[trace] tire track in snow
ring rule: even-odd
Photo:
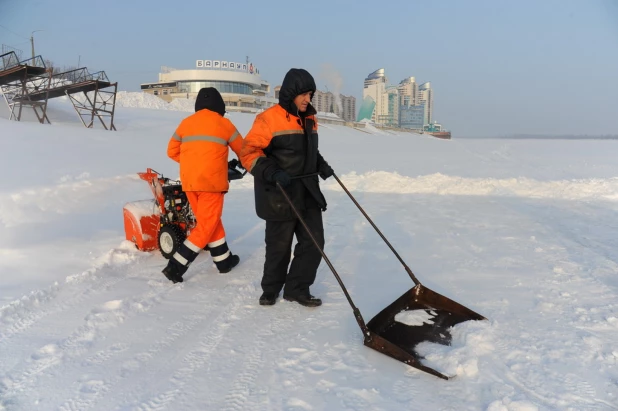
[[[134,274],[111,276],[107,272],[102,276],[97,276],[98,273],[110,268],[114,270],[123,269],[127,266],[141,261],[149,255],[132,250],[118,249],[113,249],[104,256],[102,262],[80,274],[70,276],[61,284],[55,283],[47,289],[34,291],[22,298],[0,308],[0,323],[8,324],[0,332],[0,346],[6,346],[10,339],[26,331],[39,322],[49,316],[60,314],[80,304],[94,296],[108,291],[119,283],[138,276]],[[91,282],[88,288],[84,289],[75,287],[87,281]],[[61,295],[62,301],[55,302]]]
[[[127,351],[130,347],[128,343],[120,343],[114,344],[104,349],[99,351],[93,355],[85,359],[83,362],[84,366],[99,365],[104,364],[112,358],[123,352]]]
[[[525,380],[504,366],[498,366],[504,370],[502,375],[495,377],[495,380],[503,382],[509,381],[522,392],[528,395],[533,399],[542,403],[549,408],[557,407],[559,409],[577,410],[582,409],[594,411],[618,410],[618,406],[595,396],[599,394],[592,388],[588,382],[582,380],[570,372],[563,375],[551,375],[558,378],[560,387],[566,387],[561,394],[557,395],[556,391],[546,388],[547,376],[532,376],[537,379],[534,388],[531,389],[529,380]]]
[[[213,292],[201,292],[191,298],[198,308],[183,317],[181,321],[177,321],[163,332],[164,337],[151,344],[148,350],[135,354],[130,361],[124,361],[111,376],[102,380],[88,380],[80,384],[77,395],[67,400],[60,406],[60,410],[84,410],[92,408],[113,391],[114,397],[127,396],[139,397],[139,393],[123,395],[114,389],[121,384],[125,387],[128,379],[133,375],[146,367],[151,360],[161,357],[160,354],[171,347],[181,337],[185,336],[199,325],[203,329],[201,324],[212,317],[213,306],[212,308]],[[90,364],[96,361],[98,367],[103,363],[98,361],[113,358],[108,352],[115,348],[113,346],[98,353],[84,362]],[[231,241],[230,244],[236,244],[243,241],[258,229],[263,228],[263,224],[257,224],[242,236]],[[192,267],[199,270],[202,265],[208,265],[207,261]],[[148,384],[140,380],[141,387]]]
[[[323,316],[328,313],[335,318],[335,324],[339,323],[340,306],[347,304],[338,285],[333,285],[334,279],[329,269],[324,263],[319,273],[327,276],[318,283],[328,288],[331,284],[339,289],[339,293],[328,292],[323,306],[315,310],[302,307],[296,304],[280,301],[276,307],[254,310],[249,313],[263,318],[269,323],[259,326],[263,331],[242,338],[251,345],[246,349],[247,354],[242,356],[242,368],[237,374],[223,400],[211,398],[206,402],[213,405],[214,409],[232,411],[248,409],[257,410],[271,410],[276,408],[271,399],[279,399],[278,395],[272,392],[275,387],[301,387],[306,383],[302,370],[307,370],[312,374],[320,374],[330,367],[329,362],[320,359],[315,344],[309,343],[309,349],[290,347],[290,340],[285,337],[293,327],[298,327],[304,333],[311,333],[322,328],[332,326],[333,322]],[[275,373],[276,382],[269,384],[271,388],[265,387],[259,377],[267,378],[272,375],[262,375],[264,362],[272,362],[274,357],[284,372]],[[341,230],[328,230],[326,247],[335,246]],[[345,338],[362,348],[362,336],[358,333],[346,333]],[[301,408],[310,406],[297,398],[290,398],[286,401],[290,407],[297,406]],[[335,264],[346,256],[336,252],[337,257],[330,260]],[[344,250],[356,250],[355,243],[346,243]],[[308,343],[304,338],[299,343],[304,346]],[[272,339],[276,334],[284,337],[279,339]],[[245,353],[244,346],[235,348]],[[336,302],[330,302],[330,297],[337,298]],[[239,368],[233,364],[229,367],[233,369]],[[251,323],[259,323],[259,317]],[[350,311],[350,318],[353,322],[353,317]],[[360,341],[354,337],[361,337]],[[209,380],[206,385],[211,385]]]
[[[599,282],[616,291],[618,290],[618,281],[615,274],[618,269],[616,247],[616,234],[618,234],[618,227],[612,223],[616,210],[613,204],[605,202],[603,205],[586,203],[580,203],[576,207],[568,208],[569,213],[574,214],[574,218],[569,218],[569,224],[565,224],[559,213],[553,213],[545,207],[540,210],[527,203],[522,204],[522,209],[531,210],[532,214],[541,216],[542,224],[547,230],[560,234],[560,244],[570,256],[573,263],[592,261],[590,272],[590,276]]]
[[[236,320],[244,320],[243,316],[236,313],[246,302],[248,298],[254,299],[256,294],[255,285],[250,278],[255,274],[251,271],[238,271],[241,276],[233,280],[234,287],[239,287],[231,303],[227,298],[225,293],[220,293],[220,290],[214,289],[203,292],[196,296],[197,309],[191,315],[201,317],[200,323],[211,319],[206,329],[201,332],[198,337],[197,347],[193,347],[189,353],[185,355],[183,362],[188,365],[175,371],[168,383],[174,386],[161,394],[149,399],[139,400],[137,404],[133,401],[128,400],[113,407],[123,409],[157,410],[166,408],[172,401],[178,405],[178,396],[186,396],[186,386],[195,380],[190,377],[205,366],[223,339],[227,331]],[[263,223],[258,223],[242,235],[230,241],[230,245],[241,243],[258,230],[263,228]],[[141,387],[136,387],[126,394],[115,393],[115,397],[140,398],[143,394]],[[250,258],[256,258],[263,253],[263,249],[259,246]],[[204,262],[192,268],[197,271],[203,266],[210,263]],[[214,319],[212,319],[218,307],[222,307]],[[211,305],[203,304],[210,301]],[[227,304],[220,304],[223,300]]]
[[[295,325],[297,318],[303,314],[304,307],[299,310],[292,310],[283,316],[276,314],[273,321],[266,327],[260,327],[261,331],[257,334],[247,334],[248,330],[243,330],[242,341],[251,344],[248,355],[241,358],[242,368],[232,383],[232,387],[224,399],[222,404],[212,409],[241,409],[246,402],[261,370],[261,366],[265,359],[264,353],[277,349],[273,348],[267,349],[267,343],[275,334],[274,329],[277,333],[284,332]],[[133,408],[141,410],[152,410],[167,409],[172,401],[177,408],[182,404],[186,404],[190,409],[193,400],[203,393],[203,385],[202,381],[192,377],[209,359],[216,349],[232,337],[228,337],[228,333],[221,333],[220,328],[213,331],[206,331],[202,333],[201,338],[205,335],[214,334],[213,338],[207,338],[206,345],[213,348],[204,353],[199,347],[185,356],[184,362],[191,365],[177,370],[171,380],[174,387],[155,397],[144,401],[135,406],[124,403],[118,408]],[[242,286],[231,310],[227,306],[223,309],[231,313],[225,314],[223,324],[229,322],[228,318],[241,319],[246,322],[249,317],[261,317],[270,309],[257,306],[258,286],[256,281],[249,278],[252,274],[247,273],[236,281],[249,281],[248,285]],[[213,375],[214,381],[204,383],[210,387],[210,392],[220,392],[212,389],[214,385],[221,384],[220,379]],[[252,257],[259,260],[263,258],[263,251],[261,247],[256,250]],[[206,403],[214,405],[221,398],[208,398]],[[238,346],[238,340],[234,340],[234,350],[238,349],[244,352],[243,347]],[[225,367],[234,370],[238,368],[226,362]],[[231,325],[227,325],[225,330],[232,329]],[[228,382],[224,384],[224,388],[230,387]],[[254,320],[249,322],[256,323],[258,318]],[[258,228],[263,228],[261,223]],[[203,341],[199,344],[204,345]]]
[[[595,277],[595,271],[585,268],[574,259],[568,249],[578,250],[575,257],[581,252],[573,243],[572,233],[556,229],[554,222],[555,212],[548,214],[547,207],[524,201],[518,203],[498,200],[497,204],[503,207],[509,215],[515,215],[526,220],[522,226],[534,227],[535,236],[531,240],[530,249],[534,249],[533,259],[538,259],[548,265],[548,272],[535,276],[533,288],[537,304],[530,310],[533,315],[542,315],[547,319],[553,317],[559,322],[567,322],[573,325],[570,335],[553,335],[552,341],[546,342],[545,337],[553,334],[554,330],[545,330],[540,337],[532,332],[517,336],[518,346],[514,347],[503,338],[510,339],[509,333],[520,329],[530,331],[526,325],[512,330],[506,330],[506,335],[496,341],[498,349],[492,356],[492,364],[502,370],[502,375],[494,377],[495,381],[510,381],[518,390],[550,407],[569,407],[594,410],[618,409],[618,407],[599,397],[599,393],[591,391],[591,383],[586,379],[594,379],[597,375],[575,374],[564,371],[564,367],[578,368],[579,362],[598,362],[599,367],[606,367],[603,361],[598,361],[603,355],[602,351],[604,344],[615,348],[615,332],[612,328],[602,336],[595,336],[595,325],[603,331],[608,331],[609,325],[607,319],[615,316],[616,308],[610,287]],[[546,363],[540,358],[556,358],[573,359],[557,368],[552,362]],[[554,343],[555,338],[573,343],[558,347]],[[579,301],[589,301],[591,295],[596,295],[592,305],[582,306]],[[539,367],[533,368],[524,365],[530,362],[531,355]],[[577,298],[579,294],[586,295],[586,299]],[[542,266],[542,263],[531,263],[535,266]],[[575,244],[589,252],[585,246]],[[596,258],[590,255],[585,261]],[[602,262],[607,258],[600,254]]]
[[[242,368],[228,387],[227,393],[223,399],[223,403],[215,408],[224,411],[246,410],[247,401],[255,394],[255,383],[263,370],[263,364],[269,359],[269,353],[273,352],[286,343],[283,339],[277,340],[272,338],[279,334],[284,334],[297,324],[298,318],[309,313],[307,309],[291,310],[297,307],[287,307],[291,303],[278,302],[278,304],[285,304],[286,313],[282,316],[280,311],[276,313],[268,307],[252,307],[246,310],[252,313],[253,317],[263,317],[271,313],[270,321],[267,327],[262,327],[258,334],[251,334],[243,333],[245,337],[244,342],[251,344],[247,355],[242,357]],[[264,394],[262,399],[251,403],[252,409],[258,409],[259,405],[269,402]],[[257,318],[252,323],[259,322]],[[254,296],[251,301],[256,301]],[[257,301],[252,304],[257,305]]]
[[[123,404],[119,408],[124,409],[128,407],[144,411],[152,411],[165,409],[181,395],[184,387],[194,374],[203,368],[208,362],[223,339],[227,331],[234,322],[241,320],[236,314],[243,304],[246,297],[243,294],[250,288],[253,293],[253,286],[242,288],[240,295],[236,296],[230,305],[226,306],[213,322],[213,325],[200,334],[199,346],[188,353],[183,359],[184,367],[177,369],[169,380],[171,387],[164,392],[152,398],[142,401],[134,407],[129,404]]]
[[[0,394],[4,396],[12,396],[35,384],[43,372],[60,364],[74,361],[87,351],[87,347],[95,340],[102,330],[114,328],[123,323],[126,319],[148,311],[154,306],[160,303],[165,295],[181,288],[179,287],[152,289],[139,296],[133,297],[126,301],[118,300],[106,302],[102,307],[92,309],[90,314],[86,318],[86,324],[80,326],[66,338],[57,344],[48,344],[30,356],[35,362],[24,370],[10,372],[3,378],[4,384],[0,388]]]
[[[80,386],[79,392],[76,396],[65,401],[58,409],[64,411],[80,411],[90,409],[96,405],[106,394],[110,393],[113,389],[136,373],[148,366],[149,362],[158,355],[171,347],[179,339],[187,334],[194,329],[208,318],[206,309],[202,308],[194,310],[191,314],[183,316],[181,320],[175,322],[171,325],[162,333],[164,337],[152,343],[146,350],[136,354],[132,357],[131,366],[129,367],[124,363],[117,369],[112,377],[102,381],[88,381]],[[200,303],[202,294],[198,294],[194,299],[199,307],[203,307]],[[101,365],[112,356],[104,356],[102,362],[94,362],[98,365]],[[89,385],[95,388],[92,390],[83,390],[84,385]],[[98,354],[95,358],[99,359]]]
[[[235,310],[239,310],[234,314],[234,319],[239,319],[244,322],[256,323],[248,319],[258,311],[263,311],[264,307],[258,306],[258,297],[261,291],[258,279],[261,278],[261,271],[258,276],[254,269],[243,271],[243,275],[236,279],[224,288],[239,287],[239,291],[235,291],[239,300]],[[192,409],[196,398],[203,399],[204,391],[203,379],[198,378],[188,378],[182,385],[182,389],[177,396],[174,396],[174,402],[177,408],[180,408],[180,404],[185,404],[187,409]],[[210,363],[208,376],[212,376],[215,381],[205,383],[209,388],[208,393],[219,392],[221,389],[213,389],[216,385],[220,385],[221,379],[213,373],[213,369],[221,365],[227,370],[234,370],[238,368],[234,364],[234,357],[230,356],[223,366],[219,361]],[[239,345],[239,340],[250,343],[253,336],[247,332],[251,330],[243,330],[241,338],[237,338],[232,334],[226,333],[217,344],[223,346],[221,349],[226,349],[228,342],[232,341],[231,349],[235,351]],[[264,251],[262,246],[256,248],[247,260],[256,262],[253,266],[262,266],[264,258]],[[258,230],[264,230],[263,222],[252,228],[247,234],[231,242],[231,244],[236,244]],[[220,399],[212,396],[205,403],[213,404]],[[229,383],[225,383],[224,388],[229,387]],[[224,306],[222,310],[227,310],[228,306]],[[231,330],[236,331],[232,326]]]

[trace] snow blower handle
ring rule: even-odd
[[[420,282],[413,273],[394,248],[378,228],[360,205],[344,185],[336,174],[333,173],[333,176],[342,188],[376,231],[384,241],[404,267],[406,271],[410,277],[416,285],[420,285]]]

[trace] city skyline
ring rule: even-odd
[[[417,83],[414,76],[406,77],[396,85],[390,84],[384,68],[380,68],[370,73],[364,80],[363,99],[358,115],[358,121],[370,120],[378,124],[396,127],[402,127],[401,115],[405,115],[404,128],[421,129],[425,126],[436,122],[433,114],[434,101],[433,92],[430,82]]]
[[[274,86],[280,84],[289,67],[303,67],[314,75],[318,89],[356,97],[358,107],[362,101],[363,79],[376,68],[382,67],[397,81],[412,75],[431,84],[437,96],[434,109],[435,118],[460,135],[559,134],[611,134],[618,130],[615,97],[618,93],[618,56],[614,49],[618,38],[618,3],[610,0],[579,1],[573,0],[537,2],[526,0],[515,3],[498,3],[488,0],[425,2],[386,1],[381,4],[379,13],[365,6],[373,3],[316,1],[310,9],[278,0],[263,4],[208,3],[189,0],[175,6],[173,15],[160,1],[110,2],[103,4],[87,4],[73,0],[51,3],[38,0],[24,0],[19,2],[3,2],[0,8],[0,43],[20,49],[29,57],[32,44],[36,53],[62,66],[85,66],[95,71],[104,70],[112,81],[117,81],[121,90],[138,91],[141,83],[155,81],[161,65],[190,68],[200,59],[218,58],[236,61],[248,55],[260,71],[262,78]]]

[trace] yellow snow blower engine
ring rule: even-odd
[[[180,181],[167,178],[151,168],[147,168],[146,172],[137,173],[140,178],[148,183],[155,199],[147,200],[140,200],[128,203],[123,208],[125,234],[127,240],[133,242],[140,251],[152,251],[158,248],[165,259],[171,258],[178,248],[184,241],[196,224],[196,220]],[[246,173],[237,159],[228,161],[228,181],[242,179]]]

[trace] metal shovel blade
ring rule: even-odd
[[[367,325],[370,332],[365,335],[364,344],[369,347],[418,369],[448,380],[449,377],[421,363],[422,356],[415,351],[415,347],[420,343],[426,341],[447,345],[451,343],[450,327],[468,320],[486,320],[483,316],[446,297],[441,295],[422,285],[419,284],[409,290],[375,316]],[[419,320],[406,323],[406,315],[411,315]]]

